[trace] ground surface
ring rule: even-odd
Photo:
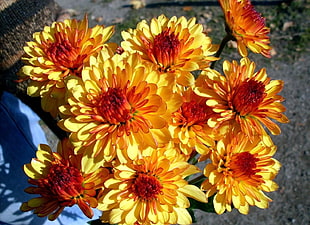
[[[285,86],[282,94],[287,100],[283,103],[287,108],[286,114],[292,121],[288,124],[281,125],[282,134],[272,138],[278,147],[278,151],[275,157],[283,164],[276,181],[279,185],[279,190],[268,195],[274,200],[266,210],[251,207],[249,215],[245,216],[235,211],[221,215],[196,211],[197,223],[201,225],[207,224],[214,225],[228,224],[241,225],[245,224],[252,225],[284,225],[288,224],[305,225],[310,224],[310,163],[309,159],[310,153],[310,69],[309,43],[310,33],[309,19],[310,11],[308,0],[296,0],[287,5],[283,1],[269,0],[253,1],[255,8],[267,18],[267,23],[271,28],[271,41],[274,49],[272,60],[266,59],[260,55],[250,55],[250,58],[256,62],[259,68],[266,67],[268,75],[273,79],[280,79],[285,81]],[[156,17],[163,13],[170,17],[174,15],[179,16],[183,15],[189,18],[195,16],[199,22],[203,23],[214,43],[219,43],[224,34],[224,30],[222,13],[216,0],[204,1],[146,1],[146,7],[136,10],[131,8],[129,0],[56,0],[62,8],[68,9],[72,17],[81,19],[84,13],[88,13],[91,27],[97,24],[116,25],[116,33],[113,41],[120,41],[120,31],[129,28],[135,28],[137,22],[141,20]],[[240,59],[234,48],[226,48],[222,57],[226,59]]]

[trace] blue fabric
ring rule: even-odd
[[[44,218],[40,218],[31,212],[22,212],[19,210],[21,203],[35,197],[35,195],[31,195],[24,192],[25,187],[31,186],[27,183],[28,178],[23,171],[23,165],[30,162],[35,156],[38,144],[46,144],[47,142],[44,132],[39,124],[40,118],[27,106],[11,94],[4,92],[1,97],[0,106],[0,193],[0,224],[19,225],[81,225],[87,224],[88,219],[80,210],[77,206],[67,207],[57,220],[52,222]],[[95,215],[93,219],[97,219],[100,215],[100,211],[95,211]]]

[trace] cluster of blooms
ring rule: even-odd
[[[176,17],[168,18],[162,15],[148,22],[144,20],[138,23],[136,28],[121,32],[123,40],[119,45],[107,42],[115,32],[113,27],[96,26],[89,29],[86,15],[82,21],[70,20],[55,23],[34,35],[34,41],[26,43],[24,59],[25,65],[20,72],[22,77],[30,78],[27,94],[41,97],[43,109],[60,118],[58,125],[68,133],[68,138],[60,141],[57,152],[53,152],[47,145],[40,145],[35,159],[24,167],[24,171],[30,178],[29,183],[33,185],[24,191],[41,195],[22,204],[21,211],[33,211],[40,217],[48,216],[53,221],[65,207],[77,204],[87,217],[93,218],[92,207],[103,211],[101,221],[114,224],[192,224],[192,218],[188,210],[191,199],[204,203],[212,200],[216,213],[221,214],[236,208],[240,213],[247,214],[251,205],[266,209],[271,199],[263,193],[277,190],[277,184],[273,181],[281,165],[273,158],[276,148],[265,128],[275,135],[280,134],[280,129],[272,120],[285,123],[289,120],[281,113],[286,110],[281,103],[284,99],[278,94],[284,86],[281,80],[270,80],[265,69],[255,70],[255,64],[247,56],[247,49],[270,58],[269,30],[265,25],[264,20],[248,0],[219,0],[225,15],[228,40],[236,40],[242,57],[241,61],[223,61],[223,75],[212,68],[211,64],[218,60],[219,52],[224,46],[214,45],[194,18]],[[205,162],[205,169],[201,172],[194,161]]]

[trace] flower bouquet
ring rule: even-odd
[[[277,150],[269,134],[280,135],[280,128],[273,120],[286,124],[289,120],[282,113],[286,110],[281,103],[284,99],[278,94],[285,84],[279,80],[270,80],[264,68],[256,71],[256,64],[247,57],[248,50],[270,58],[269,32],[264,19],[254,8],[249,0],[218,0],[224,13],[227,34],[220,45],[215,45],[195,18],[176,17],[168,18],[163,14],[149,21],[141,20],[135,28],[121,32],[123,39],[120,44],[108,42],[114,33],[114,27],[95,26],[89,29],[87,15],[80,22],[74,19],[56,22],[33,35],[33,40],[24,47],[25,53],[22,59],[25,64],[19,74],[22,79],[30,79],[27,91],[30,96],[40,96],[42,109],[50,113],[69,136],[59,141],[57,151],[52,151],[50,147],[42,144],[38,148],[36,156],[24,169],[32,186],[24,190],[28,193],[40,195],[21,205],[21,211],[32,211],[40,217],[46,217],[50,220],[55,220],[63,210],[76,204],[89,219],[93,217],[93,207],[102,210],[102,217],[89,223],[130,224],[190,224],[195,220],[194,209],[221,214],[234,208],[243,214],[248,214],[250,205],[266,209],[271,199],[264,193],[274,191],[279,187],[273,180],[280,169],[280,164],[273,156]],[[238,51],[243,58],[239,61],[223,61],[223,72],[214,69],[226,44],[231,40],[236,41]]]

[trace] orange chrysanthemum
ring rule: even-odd
[[[100,54],[97,59],[93,58],[91,66],[84,69],[82,73],[82,78],[76,77],[72,77],[67,83],[69,97],[68,98],[68,105],[59,108],[66,118],[60,122],[60,125],[71,133],[70,137],[76,147],[77,153],[80,150],[94,157],[104,158],[108,161],[112,160],[116,155],[116,149],[120,150],[124,153],[129,145],[139,145],[140,149],[149,146],[156,147],[171,140],[167,127],[167,118],[170,107],[174,108],[175,102],[167,107],[166,100],[176,101],[169,89],[158,86],[161,83],[157,71],[153,70],[152,65],[143,62],[138,54],[127,55],[125,52],[121,55],[115,55],[109,59],[104,57]],[[138,153],[135,151],[128,151],[130,158],[135,158]]]
[[[122,32],[122,36],[124,40],[121,44],[124,50],[138,52],[141,54],[143,59],[154,63],[159,71],[163,73],[168,72],[172,76],[176,76],[178,84],[189,86],[193,85],[195,80],[193,76],[190,72],[204,68],[209,66],[210,61],[216,60],[217,58],[210,56],[215,53],[216,49],[211,43],[211,39],[203,33],[203,29],[202,25],[196,23],[195,18],[188,20],[184,17],[177,18],[175,16],[170,19],[166,18],[163,14],[157,18],[152,19],[149,26],[145,20],[138,23],[137,28]]]
[[[237,42],[238,50],[243,57],[247,57],[247,46],[253,53],[259,53],[266,57],[270,58],[271,57],[270,53],[271,47],[269,46],[270,42],[269,35],[270,30],[265,24],[265,20],[254,8],[250,1],[251,0],[219,0],[221,6],[223,10],[225,17],[227,32],[234,37]]]
[[[98,25],[92,28],[88,28],[88,21],[86,16],[81,22],[74,19],[61,22],[55,22],[49,27],[45,27],[42,32],[38,32],[33,35],[34,41],[28,42],[25,48],[25,55],[21,58],[26,65],[22,67],[20,73],[22,77],[31,79],[27,92],[31,96],[42,96],[42,109],[56,116],[58,112],[58,106],[64,103],[65,88],[64,79],[70,75],[80,76],[83,67],[89,60],[90,56],[98,53],[102,48],[107,40],[111,37],[114,32],[114,27],[111,26],[106,28]]]
[[[97,207],[96,191],[102,188],[104,181],[108,179],[110,175],[109,171],[94,164],[86,157],[82,159],[81,155],[73,155],[73,148],[67,139],[64,139],[58,146],[57,152],[52,152],[49,146],[40,144],[37,153],[37,158],[33,159],[31,163],[24,166],[25,173],[30,177],[29,182],[30,184],[35,185],[25,189],[26,193],[41,195],[22,204],[21,209],[23,211],[29,211],[34,210],[34,213],[41,217],[48,216],[48,220],[55,220],[63,210],[66,207],[70,207],[77,204],[79,207],[87,217],[92,218],[93,214],[91,207]]]
[[[196,95],[191,88],[189,88],[182,92],[183,100],[182,104],[178,110],[172,113],[171,118],[169,125],[169,129],[171,133],[173,138],[173,142],[179,144],[180,148],[184,154],[189,155],[195,150],[201,154],[206,154],[209,150],[210,146],[214,145],[214,130],[208,126],[207,122],[210,118],[216,116],[211,107],[207,106],[206,103],[207,98]]]
[[[121,165],[114,167],[114,177],[106,181],[105,185],[108,189],[99,201],[98,209],[103,211],[102,221],[112,224],[142,224],[146,225],[155,224],[192,224],[191,217],[186,209],[190,206],[187,196],[202,202],[206,202],[205,194],[197,187],[188,183],[184,178],[189,175],[199,172],[197,167],[189,164],[185,161],[185,157],[180,154],[176,149],[154,149],[148,148],[136,159],[132,161],[121,161]]]
[[[273,180],[277,174],[280,168],[280,163],[276,160],[272,158],[276,150],[276,146],[266,146],[258,136],[252,143],[242,132],[236,136],[230,136],[218,142],[216,147],[212,152],[210,157],[211,161],[204,169],[204,174],[207,178],[202,184],[201,188],[206,191],[207,198],[214,195],[213,201],[215,210],[218,214],[222,214],[226,210],[231,211],[233,206],[243,214],[247,214],[249,210],[249,206],[256,206],[260,208],[267,208],[271,199],[263,193],[277,190],[278,186]]]
[[[283,81],[277,80],[270,80],[264,68],[255,73],[255,64],[247,58],[242,58],[239,65],[236,61],[231,62],[225,61],[223,65],[225,76],[220,75],[217,71],[209,69],[203,72],[197,82],[199,87],[195,90],[197,94],[209,98],[206,103],[208,106],[212,107],[215,112],[221,114],[218,118],[208,121],[208,124],[213,127],[218,127],[229,124],[234,126],[230,129],[240,130],[250,138],[257,134],[266,134],[262,124],[267,127],[272,134],[279,135],[281,131],[278,125],[274,123],[271,119],[284,123],[288,123],[288,118],[281,113],[285,111],[285,107],[280,103],[285,99],[277,94],[283,89]]]

